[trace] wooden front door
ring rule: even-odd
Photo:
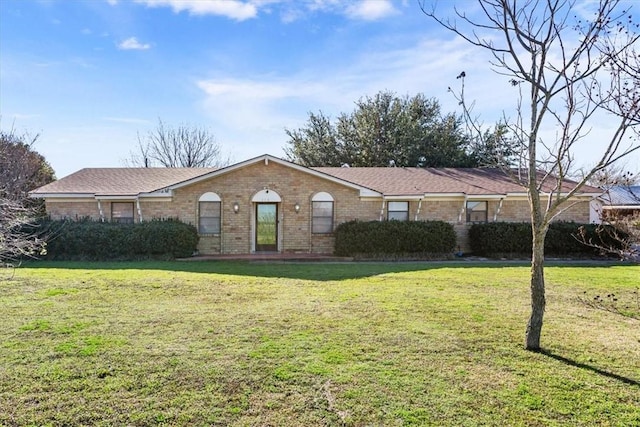
[[[278,207],[277,203],[256,203],[256,223],[255,248],[256,252],[277,251],[278,247],[277,243],[278,239],[277,232],[278,225],[277,216]]]

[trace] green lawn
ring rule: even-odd
[[[544,353],[525,352],[522,347],[529,303],[527,266],[514,264],[410,263],[265,264],[234,262],[149,262],[145,263],[33,263],[17,269],[13,280],[0,280],[0,425],[121,425],[356,426],[444,425],[465,426],[640,426],[640,320],[586,305],[598,295],[626,314],[639,314],[640,266],[550,266],[546,271],[548,303],[543,336]]]

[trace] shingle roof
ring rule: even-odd
[[[428,194],[502,195],[509,193],[526,193],[526,188],[513,182],[507,175],[497,169],[477,168],[409,168],[375,167],[320,167],[307,169],[266,155],[226,168],[217,170],[220,173],[266,158],[276,159],[283,164],[289,164],[301,170],[328,175],[341,181],[369,189],[387,196],[421,196]],[[87,168],[30,192],[33,196],[64,195],[129,196],[152,192],[180,184],[189,185],[191,180],[206,179],[206,175],[216,171],[214,168]],[[601,191],[592,187],[585,187],[581,193],[601,193]],[[565,192],[571,188],[571,182],[566,182]]]
[[[483,195],[517,193],[526,193],[527,188],[516,183],[508,176],[498,169],[480,168],[396,168],[374,167],[343,168],[335,167],[320,167],[312,169],[376,190],[386,195],[414,195],[456,193],[463,193],[469,195]],[[601,193],[598,189],[591,187],[584,187],[582,192]],[[566,181],[564,190],[568,191],[572,186],[572,181]]]
[[[36,196],[40,194],[84,194],[128,196],[156,191],[181,182],[190,179],[206,174],[215,170],[214,168],[86,168],[35,190],[31,194]]]

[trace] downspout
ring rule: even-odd
[[[419,202],[414,219],[414,221],[416,221],[418,220],[421,209],[422,200],[424,199],[420,198],[419,201]]]
[[[102,208],[100,199],[97,199],[99,213],[100,219],[101,222],[105,222],[105,220],[103,210]]]
[[[466,205],[468,200],[468,196],[466,195],[465,195],[462,207],[459,213],[458,219],[458,223],[462,223],[462,219],[463,215],[466,211]]]
[[[379,221],[383,221],[384,216],[385,204],[385,200],[384,196],[383,196],[381,209],[379,219]]]
[[[140,202],[138,197],[136,197],[136,203],[138,214],[140,224],[141,223],[143,222],[142,212],[141,209]]]
[[[493,221],[494,222],[498,221],[497,220],[497,218],[501,210],[503,204],[504,198],[501,198],[499,202],[499,204],[494,214]]]
[[[220,245],[219,253],[224,255],[224,240],[226,235],[223,230],[223,226],[225,218],[224,217],[224,213],[223,202],[220,202],[221,207],[220,210],[221,210],[220,215],[220,235],[219,239]],[[197,214],[199,219],[199,204]]]

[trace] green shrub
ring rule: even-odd
[[[612,227],[607,225],[583,224],[572,222],[555,222],[550,224],[545,241],[545,254],[552,256],[589,256],[598,255],[603,251],[598,247],[609,248],[620,248],[622,243],[613,238]],[[532,231],[530,223],[519,223],[496,222],[492,223],[473,224],[469,230],[469,237],[472,254],[483,256],[530,256],[532,248]],[[581,232],[584,232],[584,240],[593,243],[596,247],[584,244]]]
[[[441,221],[372,221],[368,222],[356,221],[350,221],[337,226],[335,232],[335,240],[334,253],[339,256],[373,256],[377,257],[391,255],[402,256],[409,255],[413,256],[428,255],[439,255],[452,253],[456,244],[456,234],[452,225]]]
[[[176,220],[154,220],[146,222],[133,224],[125,224],[82,220],[80,221],[42,221],[39,225],[39,234],[47,236],[47,258],[61,260],[113,260],[159,258],[171,258],[191,256],[195,252],[199,237],[195,227]]]

